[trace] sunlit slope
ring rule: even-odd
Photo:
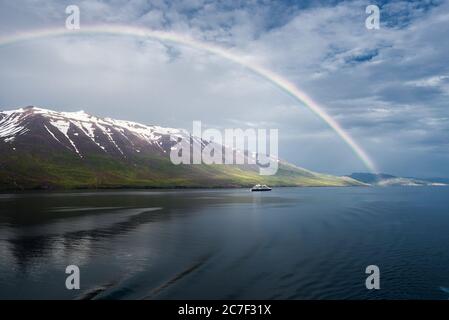
[[[281,164],[277,174],[273,176],[260,176],[257,171],[247,170],[233,165],[174,165],[164,157],[137,157],[131,162],[100,155],[94,156],[87,159],[79,159],[68,153],[48,154],[44,157],[38,154],[20,152],[0,158],[0,189],[63,189],[86,188],[132,188],[203,187],[207,188],[216,187],[248,187],[258,183],[263,183],[273,186],[337,186],[362,185],[357,181],[352,179],[314,173],[288,165]]]

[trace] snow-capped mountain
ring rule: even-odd
[[[170,160],[170,151],[180,139],[190,140],[193,150],[201,150],[209,143],[197,137],[191,137],[186,130],[145,125],[134,122],[97,117],[83,112],[60,112],[34,107],[27,107],[0,113],[0,189],[85,188],[150,187],[204,187],[249,186],[260,183],[273,185],[304,185],[323,186],[358,185],[358,181],[348,178],[323,175],[306,170],[284,162],[279,162],[279,170],[275,176],[260,177],[257,165],[173,165]],[[256,156],[237,150],[233,150],[235,157]]]
[[[38,135],[55,148],[63,148],[75,153],[80,159],[91,152],[125,157],[147,151],[159,154],[166,154],[176,142],[176,137],[183,138],[189,137],[189,133],[184,130],[154,126],[149,126],[129,121],[116,120],[109,118],[99,118],[88,114],[83,111],[75,112],[58,112],[35,107],[28,107],[15,110],[0,112],[0,140],[8,144],[11,148],[16,149],[30,138]],[[200,143],[199,138],[195,142]],[[38,142],[34,139],[33,143]]]

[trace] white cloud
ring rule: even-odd
[[[413,3],[399,2],[385,4],[381,9],[381,30],[366,30],[364,21],[366,1],[343,2],[333,6],[315,6],[303,9],[283,7],[282,1],[267,5],[252,1],[233,7],[224,3],[197,0],[187,1],[108,1],[72,1],[81,6],[82,24],[121,23],[180,32],[239,51],[293,81],[323,105],[379,162],[384,171],[398,170],[401,155],[407,155],[407,163],[401,167],[407,170],[416,166],[423,172],[439,171],[449,175],[448,169],[434,166],[441,161],[419,153],[417,145],[432,145],[440,150],[448,134],[445,120],[449,115],[447,104],[449,66],[447,62],[448,42],[444,41],[449,25],[449,4],[445,3],[434,9]],[[189,120],[200,119],[218,127],[230,123],[268,123],[279,126],[287,141],[309,146],[286,151],[290,160],[310,168],[332,172],[359,170],[357,160],[349,157],[347,147],[336,143],[328,128],[313,115],[274,87],[240,67],[216,57],[184,47],[117,37],[96,37],[73,40],[59,38],[0,48],[0,105],[39,104],[50,107],[72,109],[81,107],[94,113],[165,125],[189,127]],[[0,33],[59,25],[65,21],[64,8],[70,1],[25,0],[20,2],[1,2],[0,10]],[[341,167],[335,168],[333,158],[337,154],[346,160]]]

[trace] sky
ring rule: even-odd
[[[224,48],[283,76],[319,103],[357,142],[370,156],[381,172],[404,176],[425,177],[449,177],[449,1],[243,1],[87,0],[24,0],[18,1],[0,0],[0,38],[27,31],[64,27],[67,16],[64,9],[69,5],[79,5],[81,16],[81,27],[100,24],[132,26],[179,33]],[[0,46],[0,111],[33,105],[61,111],[83,110],[95,115],[191,130],[193,120],[201,120],[205,127],[223,128],[279,128],[279,153],[282,159],[312,170],[335,174],[344,174],[367,170],[346,144],[318,117],[303,105],[268,82],[241,66],[209,53],[177,44],[133,37],[96,35],[82,36],[69,35],[40,39]],[[365,28],[366,8],[370,3],[380,7],[380,30]]]

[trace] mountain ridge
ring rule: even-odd
[[[382,173],[375,174],[371,173],[361,172],[356,172],[347,176],[361,182],[366,183],[370,185],[379,186],[444,186],[448,184],[440,181],[435,181],[428,179],[415,178],[407,177],[399,177],[394,175]]]
[[[30,106],[13,110],[0,112],[0,186],[1,190],[49,189],[118,188],[237,187],[247,187],[257,183],[263,183],[275,186],[346,186],[363,184],[351,178],[334,176],[316,173],[279,160],[279,169],[277,175],[260,177],[257,165],[173,165],[169,158],[170,151],[179,138],[190,138],[190,134],[186,130],[145,125],[136,122],[96,117],[83,111],[73,112],[61,112]],[[198,146],[199,150],[209,143],[198,137],[191,137],[190,144]],[[255,157],[251,153],[233,149],[233,155],[244,158]]]

